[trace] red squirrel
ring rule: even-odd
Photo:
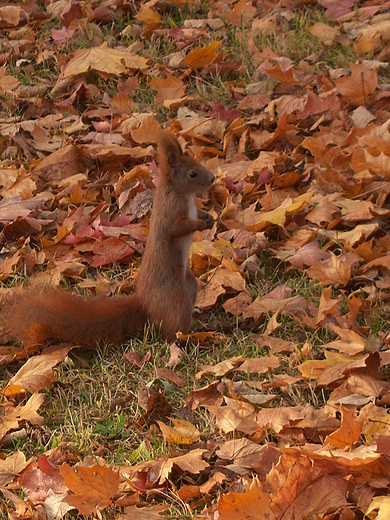
[[[67,342],[75,344],[92,345],[99,341],[118,344],[143,331],[147,321],[161,326],[162,337],[169,341],[174,339],[177,331],[190,332],[192,312],[197,292],[197,281],[189,267],[189,252],[194,232],[211,227],[214,219],[206,212],[196,209],[195,194],[209,188],[214,181],[214,176],[195,160],[184,154],[177,139],[167,131],[161,131],[158,141],[159,180],[155,195],[149,232],[139,276],[134,293],[127,296],[85,298],[71,294],[65,290],[47,289],[36,294],[28,292],[17,298],[12,309],[3,320],[3,327],[8,337],[26,341],[28,331],[32,322],[41,327],[45,341],[53,342]]]

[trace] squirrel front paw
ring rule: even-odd
[[[205,226],[203,229],[210,229],[213,227],[214,223],[214,218],[208,213],[204,211],[202,211],[202,212],[198,214],[198,218],[203,222]]]

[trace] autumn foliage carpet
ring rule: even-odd
[[[154,156],[158,128],[166,127],[178,137],[183,148],[217,176],[209,197],[197,202],[215,217],[214,228],[196,233],[189,260],[200,283],[192,333],[167,346],[153,329],[117,349],[101,344],[92,352],[74,345],[51,345],[43,349],[33,323],[27,345],[0,345],[0,517],[12,520],[68,520],[79,516],[109,519],[203,518],[217,520],[341,520],[390,518],[390,335],[388,331],[390,272],[390,2],[382,0],[282,0],[278,2],[234,0],[108,0],[87,2],[38,0],[0,4],[0,274],[2,299],[24,286],[55,285],[88,295],[131,293],[142,260],[157,172]]]

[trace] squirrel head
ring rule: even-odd
[[[189,194],[201,192],[209,188],[215,180],[214,176],[204,167],[194,159],[183,153],[179,141],[171,134],[167,131],[162,131],[158,140],[158,161],[161,178],[170,179],[176,190],[182,193]]]

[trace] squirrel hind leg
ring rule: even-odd
[[[187,288],[188,291],[193,305],[195,304],[198,288],[197,280],[192,271],[188,268],[186,272],[186,278],[185,280]]]
[[[162,319],[156,319],[152,320],[157,324],[160,325],[163,338],[168,341],[174,341],[176,338],[176,333],[179,331],[185,334],[191,330],[193,303],[188,293],[185,298],[183,295],[180,301],[176,299],[177,303],[173,306],[171,302],[169,315],[162,316]]]

